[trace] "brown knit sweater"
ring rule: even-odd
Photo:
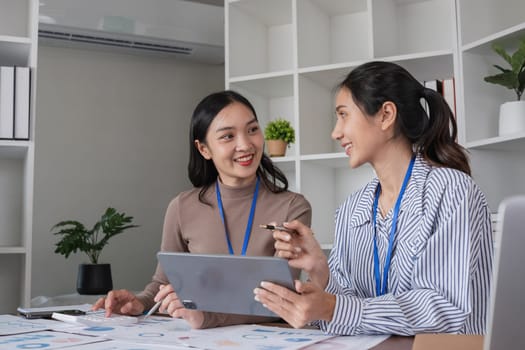
[[[168,206],[165,216],[161,247],[161,251],[198,253],[205,254],[229,254],[228,250],[224,227],[218,210],[216,197],[215,184],[208,189],[205,198],[211,206],[199,202],[198,198],[199,188],[180,193]],[[259,228],[260,224],[275,222],[279,224],[296,219],[309,226],[311,222],[311,207],[308,201],[300,194],[288,191],[280,193],[273,193],[267,189],[261,180],[250,239],[247,250],[246,255],[251,256],[270,256],[275,255],[274,240],[270,231]],[[240,256],[255,186],[255,182],[243,187],[235,188],[220,184],[220,189],[226,221],[232,246],[235,254]],[[255,316],[247,316],[206,312],[203,328],[208,328],[235,324],[264,322],[272,319]],[[153,299],[159,289],[159,285],[169,283],[161,268],[158,265],[152,280],[138,296],[147,310],[154,304]]]

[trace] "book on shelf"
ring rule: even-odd
[[[426,81],[422,84],[428,88],[438,92],[442,95],[449,106],[455,117],[456,113],[456,106],[455,85],[455,81],[453,77],[444,79],[440,80],[438,79]],[[425,100],[424,104],[425,110],[428,114],[428,106]]]
[[[30,101],[30,67],[15,67],[15,93],[14,116],[14,138],[18,140],[28,140],[29,138]]]
[[[455,85],[455,81],[453,77],[452,78],[448,78],[443,80],[442,88],[443,90],[442,94],[445,100],[449,106],[455,117],[456,113],[456,106]]]
[[[0,66],[0,139],[13,139],[14,133],[14,67],[6,66]]]
[[[424,82],[424,86],[427,88],[431,89],[440,93],[441,95],[443,91],[443,83],[441,80],[435,79],[433,80],[429,80]]]

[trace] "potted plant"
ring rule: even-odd
[[[287,146],[295,142],[295,131],[290,122],[282,118],[278,118],[268,123],[265,129],[264,133],[265,139],[267,141],[268,151],[269,156],[284,156],[286,151]]]
[[[77,280],[77,290],[79,294],[104,294],[113,288],[112,283],[110,264],[100,264],[99,259],[102,249],[107,245],[110,238],[127,230],[138,226],[132,224],[133,217],[128,216],[124,213],[119,213],[113,208],[109,207],[91,229],[87,229],[83,224],[77,221],[73,220],[62,221],[53,226],[51,230],[53,234],[62,236],[56,244],[55,252],[64,255],[67,259],[70,254],[79,251],[86,253],[91,263],[79,265]]]
[[[499,134],[502,135],[525,131],[525,101],[520,101],[525,88],[525,39],[522,38],[516,51],[512,54],[507,53],[503,47],[495,43],[492,46],[493,50],[507,62],[509,67],[505,68],[498,65],[494,65],[501,73],[485,77],[484,80],[489,83],[497,84],[514,91],[516,95],[516,101],[511,101],[503,103],[500,107],[499,124]]]

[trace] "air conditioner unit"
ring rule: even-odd
[[[171,56],[211,64],[224,64],[224,16],[222,7],[180,0],[43,0],[40,3],[39,42],[44,44],[118,51],[122,52]]]

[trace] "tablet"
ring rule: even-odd
[[[260,285],[261,281],[273,282],[294,290],[294,277],[286,259],[274,257],[262,257],[181,253],[159,252],[157,256],[159,263],[182,303],[186,308],[206,311],[248,315],[268,316],[277,317],[274,313],[263,307],[261,303],[254,300],[253,290]]]

